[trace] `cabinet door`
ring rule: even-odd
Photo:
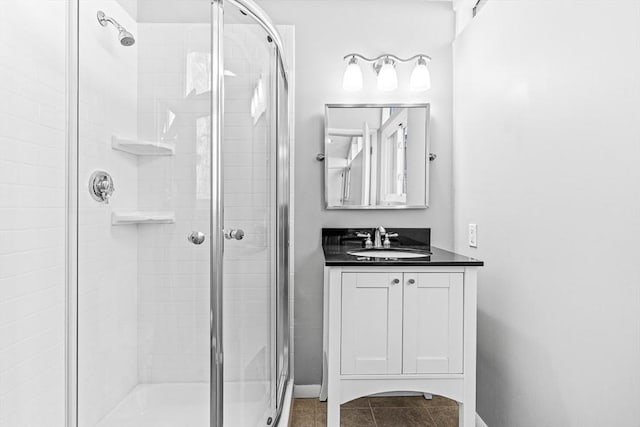
[[[402,369],[402,273],[342,273],[341,341],[341,374],[400,374]]]
[[[447,373],[462,373],[463,359],[463,273],[404,273],[403,360],[403,373],[412,374]]]

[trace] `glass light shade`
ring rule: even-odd
[[[391,61],[388,61],[383,64],[378,73],[377,84],[378,89],[382,91],[391,91],[397,89],[398,85],[398,80],[396,71]]]
[[[410,80],[410,86],[411,90],[416,91],[425,91],[431,89],[431,80],[430,73],[426,61],[422,58],[420,58],[417,63],[412,72]]]
[[[352,58],[349,63],[344,73],[343,80],[343,88],[344,90],[352,92],[361,90],[363,86],[363,76],[362,71],[355,58]]]

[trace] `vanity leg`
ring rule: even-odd
[[[340,402],[336,399],[332,399],[330,395],[327,401],[327,426],[340,426]]]
[[[476,383],[477,331],[477,270],[474,268],[466,268],[464,282],[465,287],[464,296],[464,385],[462,403],[459,403],[459,426],[464,427],[475,427],[476,417]]]
[[[328,344],[329,340],[328,336],[329,330],[329,272],[325,266],[324,274],[323,303],[323,329],[322,378],[321,389],[319,399],[323,402],[327,402],[328,392],[328,378],[329,374],[328,365],[328,357],[327,353],[329,345]]]
[[[327,402],[328,390],[327,379],[328,373],[327,358],[326,351],[323,350],[323,361],[322,380],[320,393],[319,400],[323,402]]]
[[[471,403],[467,404],[459,403],[459,427],[476,427],[475,405]]]
[[[328,302],[328,321],[327,325],[329,329],[327,353],[327,427],[340,427],[340,406],[342,395],[342,390],[340,382],[340,349],[341,301],[340,303],[341,293],[340,288],[332,289],[327,288]],[[341,277],[341,272],[333,268],[330,274],[324,276],[329,276],[329,283],[340,283]]]

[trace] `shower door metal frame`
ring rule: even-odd
[[[65,271],[65,381],[65,427],[77,427],[78,419],[78,381],[77,377],[78,357],[78,287],[78,185],[79,181],[78,170],[79,113],[79,0],[68,0],[68,7],[66,17],[67,60],[66,65],[66,169],[65,176],[66,182],[65,205],[65,252],[66,256]]]
[[[210,427],[222,427],[224,411],[223,370],[224,359],[223,350],[223,309],[222,305],[224,248],[224,185],[222,152],[224,117],[224,9],[223,0],[211,0],[211,42],[212,56],[211,137],[210,141],[211,147],[211,172],[210,247],[210,401]]]
[[[276,326],[281,310],[285,327],[281,329],[276,328],[275,347],[275,391],[277,418],[279,418],[291,373],[291,342],[289,294],[290,288],[290,151],[290,121],[289,84],[281,57],[276,60],[274,89],[276,102],[275,114],[276,132],[277,170],[277,224],[278,241],[277,254],[278,267],[276,286]],[[283,344],[283,360],[285,364],[281,372],[279,364],[280,358],[278,344],[281,340]],[[281,122],[286,124],[286,138],[282,138]],[[281,106],[283,102],[286,107],[286,118],[281,116]],[[281,96],[280,87],[281,83],[286,95],[284,100]],[[275,56],[280,57],[283,52],[277,51]]]

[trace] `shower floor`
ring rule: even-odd
[[[210,427],[209,410],[209,383],[164,383],[162,384],[139,384],[106,416],[95,427]],[[253,427],[259,425],[264,425],[257,420],[263,420],[265,415],[254,416],[260,410],[262,405],[233,398],[245,395],[248,390],[264,387],[264,384],[250,383],[243,386],[239,383],[225,383],[225,400],[233,403],[225,403],[225,425]]]
[[[209,385],[205,383],[169,383],[167,384],[139,384],[101,421],[95,427],[209,427]]]

